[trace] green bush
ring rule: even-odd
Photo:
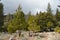
[[[54,30],[56,32],[60,33],[60,27],[57,26]]]

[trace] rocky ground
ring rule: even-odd
[[[0,33],[0,40],[60,40],[60,34],[55,32],[48,32],[36,33],[31,33],[31,36],[29,36],[29,32],[21,32],[21,35],[19,37],[18,33],[13,33],[12,35],[7,33]]]

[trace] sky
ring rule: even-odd
[[[42,11],[42,12],[47,10],[48,3],[50,3],[51,7],[53,12],[55,12],[58,7],[56,6],[60,4],[59,0],[1,0],[2,4],[3,2],[4,8],[4,14],[13,13],[15,12],[19,5],[21,5],[21,7],[24,13],[27,14],[30,10],[32,14],[36,14],[37,10],[38,12]]]

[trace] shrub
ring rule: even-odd
[[[57,26],[54,30],[56,32],[60,33],[60,27]]]

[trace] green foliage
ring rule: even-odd
[[[51,14],[52,12],[50,3],[48,3],[47,12]]]
[[[4,30],[2,28],[2,27],[4,23],[4,19],[3,10],[3,5],[4,4],[0,3],[0,31]]]
[[[40,31],[45,30],[46,26],[46,20],[45,22],[46,16],[45,18],[45,13],[40,13],[40,15],[39,13],[37,17],[36,15],[36,21],[37,25],[39,25],[41,29]]]
[[[59,21],[60,21],[60,13],[58,9],[57,8],[56,16],[56,20]]]
[[[47,26],[48,28],[53,27],[53,23],[51,22],[47,22]]]
[[[8,28],[8,32],[15,32],[17,30],[26,30],[26,24],[24,16],[24,14],[21,9],[20,6],[19,6],[15,14],[14,13],[14,18],[12,20],[9,24],[7,30]]]
[[[16,31],[14,27],[13,28],[13,23],[10,22],[7,29],[9,33],[12,33]]]
[[[7,27],[9,23],[13,18],[13,15],[9,13],[10,14],[5,15],[4,19],[4,23],[3,30],[6,31],[7,31]]]
[[[55,17],[56,19],[56,26],[58,27],[55,28],[55,32],[56,32],[60,33],[60,13],[58,9],[57,8]]]
[[[49,28],[51,32],[51,28],[55,27],[54,26],[55,20],[54,22],[54,17],[52,13],[50,4],[48,2],[48,5],[47,12],[40,12],[36,17],[36,22],[39,26],[40,24],[41,31],[48,31]]]
[[[29,24],[28,29],[30,31],[36,32],[40,31],[40,26],[37,25],[35,21],[35,16],[33,15],[29,15],[28,19],[29,17],[28,22],[28,26]]]
[[[53,22],[49,21],[51,22],[47,22],[46,26],[47,24],[47,31],[50,31],[54,30],[54,28],[53,30],[54,26]]]
[[[11,21],[8,14],[6,18],[8,21],[7,26],[9,27],[6,27],[9,33],[12,33],[16,31],[17,30],[27,30],[35,32],[43,31],[42,32],[44,31],[47,32],[53,31],[58,32],[60,32],[60,13],[58,9],[56,11],[56,15],[53,15],[52,12],[51,8],[50,3],[48,3],[47,12],[42,12],[38,13],[38,11],[36,15],[32,15],[30,11],[29,14],[25,15],[21,9],[21,7],[19,6],[15,13],[14,15],[13,13],[13,19]],[[9,22],[9,20],[10,20],[10,21]],[[5,25],[4,24],[4,26],[5,26]]]
[[[40,31],[40,26],[39,26],[35,24],[31,25],[33,24],[29,25],[28,29],[29,31],[38,32]]]
[[[60,27],[58,26],[53,30],[56,32],[60,33]]]

